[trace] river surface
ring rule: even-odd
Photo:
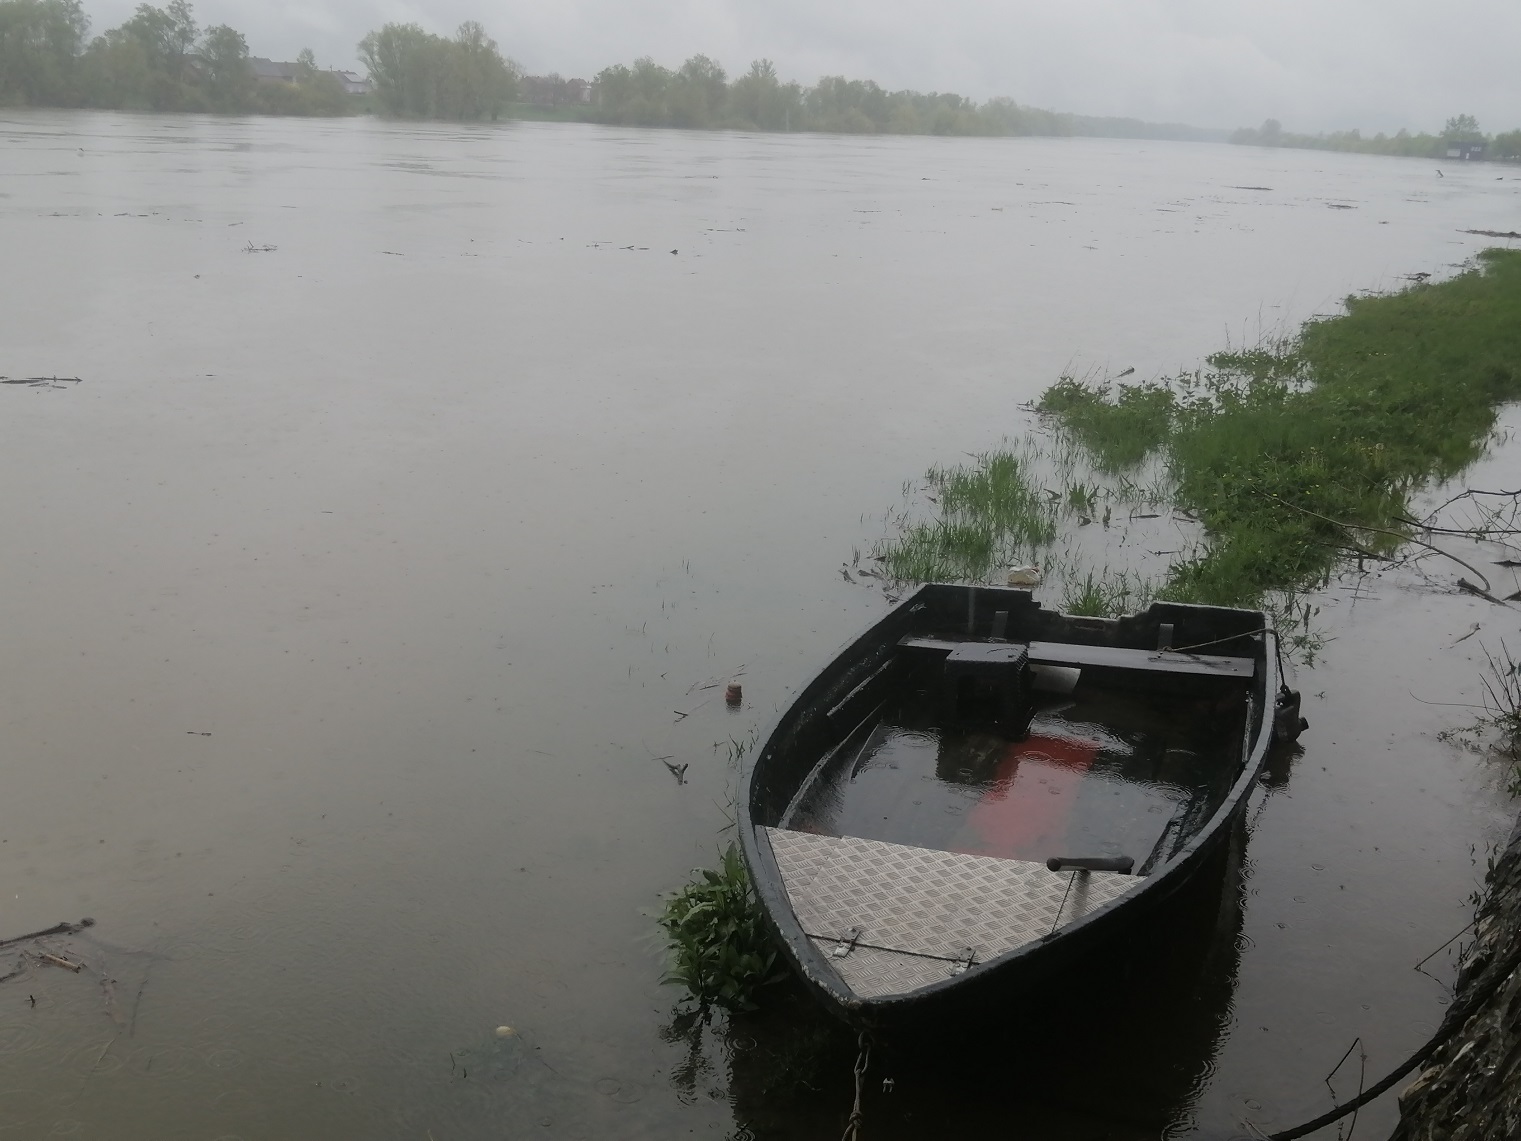
[[[851,1103],[850,1059],[821,1053],[799,1091],[753,1072],[764,1031],[676,1019],[652,916],[663,893],[717,854],[738,772],[730,757],[886,601],[839,572],[878,537],[906,482],[1030,426],[1024,406],[1062,372],[1159,375],[1337,308],[1345,294],[1448,273],[1521,217],[1518,168],[1175,143],[706,134],[535,124],[478,127],[0,111],[0,375],[80,380],[0,387],[0,939],[90,915],[94,928],[50,944],[81,972],[1,953],[0,1048],[0,1136],[159,1139],[838,1136]],[[1515,615],[1454,590],[1446,567],[1419,568],[1338,580],[1317,602],[1328,646],[1301,680],[1312,730],[1259,799],[1212,929],[1176,954],[1194,974],[1134,986],[1157,1000],[1093,1021],[1094,1055],[1073,1059],[1065,1083],[980,1065],[961,1083],[905,1047],[882,1048],[867,1091],[868,1137],[1001,1136],[1018,1119],[1029,1137],[1216,1137],[1295,1124],[1332,1104],[1323,1078],[1360,1037],[1370,1083],[1411,1052],[1442,1018],[1452,953],[1411,968],[1460,929],[1510,809],[1492,762],[1437,735],[1464,723],[1476,695],[1484,647],[1520,643]],[[1470,482],[1515,486],[1521,451],[1505,441]],[[1034,1041],[1061,1036],[1049,1010],[1009,1016]],[[1362,1113],[1369,1137],[1394,1120],[1389,1097]],[[1333,1082],[1344,1098],[1357,1090],[1356,1050]],[[728,711],[715,684],[738,677],[745,705]]]

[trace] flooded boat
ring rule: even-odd
[[[871,1024],[1008,995],[1109,944],[1198,872],[1241,814],[1275,735],[1295,737],[1303,726],[1297,700],[1283,685],[1275,635],[1259,611],[1164,603],[1116,620],[1046,611],[1024,590],[931,584],[922,587],[838,655],[779,718],[746,778],[739,824],[741,843],[758,895],[795,970],[817,997],[853,1023]]]

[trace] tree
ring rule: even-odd
[[[498,116],[515,95],[518,67],[505,58],[481,25],[472,21],[462,24],[453,40],[445,40],[414,24],[389,24],[367,35],[359,44],[359,52],[369,71],[382,107],[389,113],[402,116],[471,119]]]
[[[1493,157],[1512,160],[1521,159],[1521,129],[1508,132],[1497,134],[1493,141]]]
[[[296,67],[296,79],[298,83],[310,83],[318,73],[314,52],[308,47],[298,52],[295,63]]]
[[[669,103],[668,120],[676,127],[703,127],[711,125],[722,115],[728,94],[725,71],[718,63],[704,55],[697,55],[688,59],[676,73]]]
[[[193,18],[192,6],[185,0],[172,0],[166,8],[155,8],[147,4],[140,4],[133,17],[122,26],[122,31],[139,41],[147,53],[151,65],[175,80],[181,78],[185,58],[197,40],[197,28]]]
[[[79,0],[8,0],[0,3],[0,104],[12,102],[49,104],[79,102],[77,70],[89,24]]]
[[[249,53],[245,37],[230,26],[220,25],[206,30],[200,50],[213,103],[217,110],[235,111],[245,108],[254,84],[254,78],[249,62]]]
[[[1477,120],[1472,115],[1462,114],[1448,119],[1441,134],[1443,141],[1450,143],[1483,141],[1484,137],[1480,131]]]

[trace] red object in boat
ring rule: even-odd
[[[1042,861],[1063,847],[1076,794],[1101,747],[1095,742],[1075,738],[1034,735],[1009,746],[995,769],[994,784],[966,814],[966,829],[956,850],[971,854]]]

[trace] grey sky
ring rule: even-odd
[[[1054,109],[1231,127],[1279,117],[1290,130],[1438,128],[1449,115],[1471,112],[1489,132],[1521,127],[1521,84],[1513,50],[1521,41],[1521,4],[1511,0],[1152,0],[462,0],[198,0],[194,7],[200,24],[228,23],[245,33],[254,54],[287,60],[309,45],[323,65],[354,67],[356,41],[386,21],[414,22],[448,34],[464,19],[479,19],[507,53],[530,70],[590,78],[602,67],[648,54],[671,67],[702,51],[736,74],[757,57],[771,57],[783,77],[810,83],[823,73],[875,79],[887,87],[955,91],[980,99],[995,95]],[[84,0],[98,32],[129,17],[136,0]]]

